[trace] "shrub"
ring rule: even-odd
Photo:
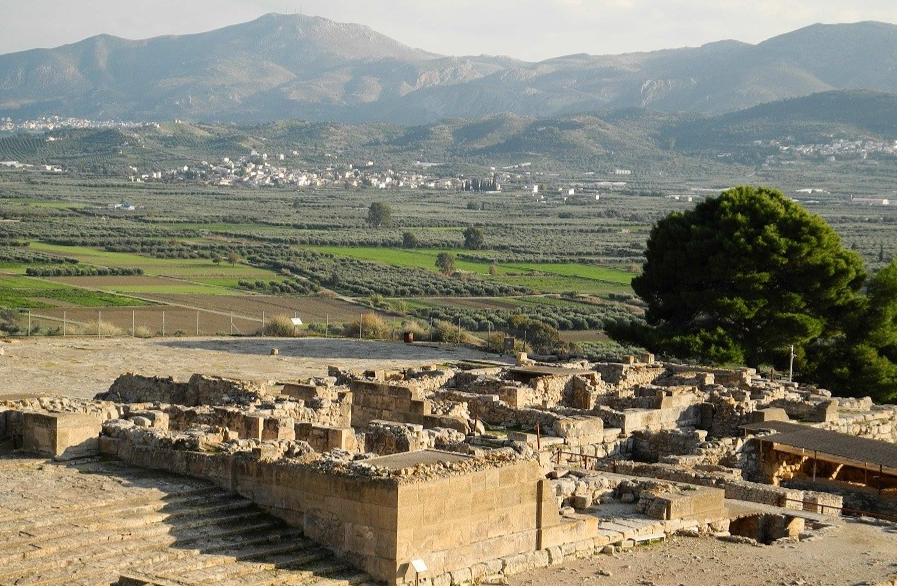
[[[123,335],[123,330],[111,323],[100,320],[99,322],[95,321],[91,322],[77,323],[71,323],[66,327],[66,335],[95,336],[119,336]]]
[[[262,330],[262,335],[273,337],[296,337],[296,328],[293,324],[290,317],[287,315],[280,314],[274,316],[267,320]]]
[[[372,339],[387,340],[392,339],[394,327],[382,317],[373,313],[368,313],[363,315],[361,319],[345,324],[343,328],[343,335],[347,337],[361,337],[367,339]]]

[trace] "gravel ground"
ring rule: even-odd
[[[599,586],[604,585],[673,586],[849,586],[878,584],[897,573],[897,529],[844,520],[842,525],[828,529],[819,537],[793,544],[761,546],[726,542],[711,538],[675,537],[662,544],[647,546],[612,556],[602,555],[588,559],[568,562],[561,566],[539,570],[523,575],[510,577],[510,586]]]
[[[47,395],[89,398],[106,391],[119,375],[128,372],[167,377],[185,381],[194,373],[252,380],[270,380],[289,381],[312,376],[325,376],[329,364],[352,369],[397,368],[473,359],[496,360],[496,356],[465,347],[317,338],[286,339],[282,338],[102,338],[48,338],[0,339],[0,397]],[[279,355],[271,356],[271,348],[278,348]]]

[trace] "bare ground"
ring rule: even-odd
[[[465,347],[448,345],[408,344],[340,339],[306,338],[295,339],[275,338],[183,338],[173,339],[37,337],[33,338],[0,340],[0,397],[11,397],[43,395],[91,398],[99,392],[105,392],[119,375],[129,372],[186,380],[195,373],[241,379],[290,381],[311,376],[325,376],[329,365],[352,369],[397,368],[473,359],[496,360],[495,356]],[[271,348],[278,348],[279,355],[271,356]]]
[[[829,528],[819,537],[797,543],[758,546],[742,543],[730,543],[711,538],[675,537],[664,543],[639,548],[613,556],[603,555],[529,573],[510,577],[509,586],[610,586],[620,584],[639,586],[853,586],[879,584],[897,573],[897,529],[873,525],[845,519],[841,526]]]

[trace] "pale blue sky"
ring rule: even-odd
[[[333,20],[365,24],[408,45],[443,54],[461,55],[500,54],[528,60],[537,60],[574,53],[608,54],[697,45],[723,39],[735,39],[752,43],[817,22],[831,23],[873,20],[897,23],[897,2],[889,0],[332,0],[0,0],[0,53],[67,44],[102,32],[131,39],[206,31],[253,19],[269,12],[300,12],[326,17]]]

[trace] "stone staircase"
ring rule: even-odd
[[[241,497],[235,496],[202,481],[133,468],[120,463],[91,460],[60,464],[13,455],[0,457],[0,586],[108,586],[121,580],[121,584],[247,586],[346,586],[370,583],[370,578]]]

